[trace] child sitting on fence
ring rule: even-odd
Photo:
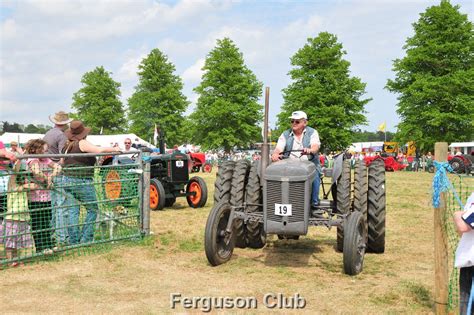
[[[458,247],[456,251],[455,266],[460,268],[459,284],[460,286],[460,314],[473,314],[472,304],[474,297],[470,294],[474,294],[471,290],[473,284],[474,270],[474,191],[465,203],[464,211],[459,211],[455,212],[454,217],[455,224],[458,232],[462,234]]]
[[[24,175],[20,173],[21,167],[21,162],[17,161],[14,165],[13,169],[13,173],[10,177],[8,182],[7,205],[7,211],[4,218],[3,223],[0,227],[0,243],[4,245],[7,260],[12,260],[18,257],[18,249],[33,249],[33,240],[31,236],[30,217],[28,210],[28,206],[27,191],[38,187],[32,183],[25,183]],[[20,264],[17,262],[12,262],[10,265],[14,267]]]

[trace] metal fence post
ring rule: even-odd
[[[143,235],[148,236],[150,233],[150,209],[149,205],[150,195],[150,162],[147,160],[150,154],[149,152],[142,152],[140,157],[141,165],[143,172],[140,178],[140,186],[141,196],[140,200],[141,222],[141,231]]]
[[[439,208],[434,208],[434,247],[435,269],[435,310],[436,314],[447,314],[448,292],[449,273],[448,270],[448,243],[446,229],[445,215],[447,207],[446,202],[446,193],[440,193],[440,204]],[[437,142],[435,145],[435,159],[439,162],[446,162],[447,160],[448,144],[444,142]]]

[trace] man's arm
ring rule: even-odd
[[[276,146],[272,154],[271,158],[273,162],[279,161],[281,158],[281,153],[282,153],[284,149],[286,144],[286,140],[283,134],[279,137],[279,138]]]
[[[310,148],[307,148],[303,149],[303,152],[307,154],[317,154],[319,151],[320,145],[320,141],[318,132],[315,129],[312,135],[311,134],[310,143]]]

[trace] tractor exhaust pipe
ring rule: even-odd
[[[264,119],[264,123],[263,128],[264,130],[263,135],[263,139],[262,152],[261,161],[260,178],[263,179],[264,172],[269,162],[269,153],[268,132],[268,128],[269,122],[268,124],[269,110],[269,94],[270,88],[266,86],[265,93],[265,98]]]

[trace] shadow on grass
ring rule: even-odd
[[[334,240],[319,240],[309,239],[294,240],[282,240],[270,241],[262,251],[264,255],[264,264],[268,266],[304,267],[308,267],[310,258],[323,251],[322,248],[329,246],[334,246]]]

